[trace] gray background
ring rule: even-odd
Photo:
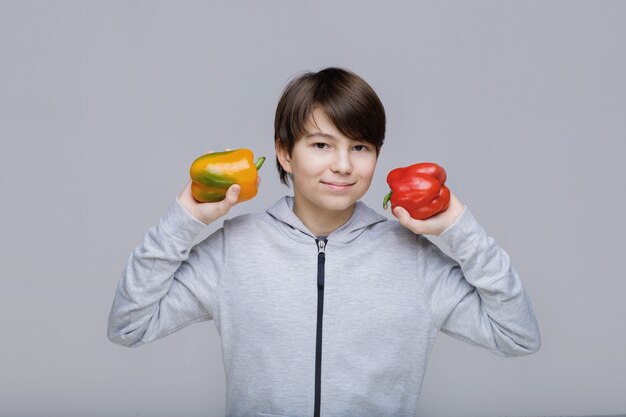
[[[264,209],[289,190],[279,184],[273,161],[273,112],[282,87],[297,72],[344,65],[362,76],[377,90],[388,112],[388,132],[373,184],[364,201],[380,210],[388,169],[420,161],[435,160],[448,169],[450,187],[511,256],[531,295],[542,330],[543,346],[539,354],[507,360],[444,336],[438,338],[423,388],[422,409],[430,415],[572,415],[625,413],[626,408],[625,256],[624,142],[626,131],[625,35],[626,1],[442,1],[438,2],[288,1],[114,1],[4,1],[0,3],[1,270],[0,416],[211,416],[223,413],[224,391],[219,339],[213,322],[196,324],[155,343],[131,350],[114,345],[106,339],[106,320],[118,278],[131,251],[186,184],[190,161],[203,152],[245,146],[270,159],[262,171],[263,182],[259,197],[235,209],[232,215]]]

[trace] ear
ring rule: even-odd
[[[284,170],[288,173],[292,173],[291,162],[291,158],[288,152],[283,148],[279,139],[275,139],[275,149],[277,158],[280,164]]]

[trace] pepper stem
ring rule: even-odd
[[[383,203],[383,209],[386,210],[388,209],[388,205],[392,194],[391,190],[384,198]]]
[[[265,160],[265,157],[259,157],[256,162],[255,165],[257,170],[259,170],[263,164]]]

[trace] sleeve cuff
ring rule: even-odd
[[[180,203],[177,196],[175,201],[171,204],[164,215],[160,220],[160,226],[170,235],[184,242],[191,242],[204,230],[209,226],[192,216]]]
[[[483,234],[483,228],[477,221],[466,205],[464,209],[456,220],[438,236],[445,243],[449,246],[453,253],[459,252],[464,247],[471,244]]]

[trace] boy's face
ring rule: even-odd
[[[315,109],[306,126],[306,133],[296,141],[291,155],[278,146],[276,150],[278,158],[285,171],[291,174],[296,204],[300,210],[307,210],[309,214],[333,211],[345,211],[350,214],[354,205],[367,191],[371,183],[377,160],[375,145],[350,139],[339,132],[321,109]]]

